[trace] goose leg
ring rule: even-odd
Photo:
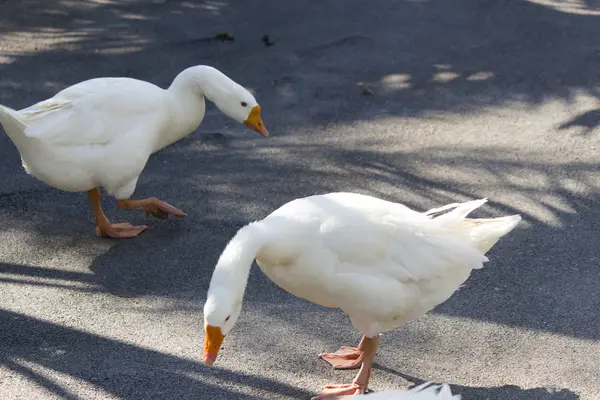
[[[96,232],[97,236],[117,238],[132,238],[137,236],[142,232],[147,229],[147,226],[134,226],[128,223],[123,223],[111,224],[103,212],[100,201],[100,190],[97,188],[88,191],[88,197],[92,208],[96,223]]]
[[[374,338],[363,337],[361,343],[363,346],[363,354],[362,365],[357,375],[351,384],[339,385],[331,385],[325,386],[324,390],[316,397],[313,399],[318,400],[331,400],[345,396],[349,396],[366,393],[368,389],[368,384],[372,369],[372,366],[379,343],[379,335]]]
[[[123,199],[117,200],[117,206],[122,209],[127,210],[144,210],[147,215],[151,214],[155,217],[165,219],[170,215],[174,215],[181,218],[185,216],[185,213],[181,210],[170,205],[154,197],[140,200]]]
[[[332,365],[334,369],[356,369],[360,367],[363,361],[363,357],[364,343],[367,338],[364,335],[357,347],[342,346],[340,349],[333,353],[322,353],[318,356]]]

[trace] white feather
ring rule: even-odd
[[[452,395],[450,387],[446,384],[440,385],[435,385],[430,382],[426,382],[418,386],[407,391],[396,391],[378,392],[367,394],[353,396],[352,399],[367,400],[461,400],[461,395]]]
[[[490,245],[512,230],[520,219],[519,215],[495,219],[466,219],[467,214],[486,202],[481,200],[452,205],[452,211],[433,218],[428,214],[414,211],[402,205],[363,195],[350,193],[331,193],[294,200],[282,206],[264,219],[242,229],[226,248],[215,270],[209,293],[220,291],[236,299],[242,297],[249,269],[254,257],[264,273],[273,281],[288,292],[323,306],[341,308],[349,315],[353,324],[366,336],[373,337],[421,316],[449,298],[469,276],[473,269],[480,268],[487,259],[484,253]]]
[[[0,122],[19,151],[25,168],[30,174],[56,188],[66,191],[87,191],[96,187],[103,187],[111,194],[119,198],[128,198],[134,191],[138,178],[151,154],[192,133],[200,125],[205,113],[204,95],[215,103],[222,111],[242,123],[249,115],[256,102],[251,93],[214,68],[206,66],[197,66],[186,69],[177,76],[170,87],[165,90],[147,82],[129,78],[98,78],[85,81],[67,88],[50,98],[18,111],[0,105]]]

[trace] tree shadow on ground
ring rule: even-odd
[[[316,3],[213,1],[54,2],[4,1],[0,21],[3,51],[0,60],[0,103],[21,107],[50,96],[68,85],[97,76],[132,76],[166,87],[180,69],[202,63],[214,65],[256,92],[271,130],[282,136],[302,131],[308,143],[330,123],[352,124],[390,116],[412,117],[444,112],[466,114],[512,103],[533,108],[555,98],[570,104],[579,94],[598,98],[600,81],[599,16],[570,13],[525,1],[392,1],[375,3],[328,0]],[[96,278],[33,266],[4,262],[0,267],[3,277],[24,286],[40,276],[79,290],[101,287],[121,297],[157,296],[201,306],[212,268],[228,239],[250,219],[264,216],[286,200],[327,191],[352,190],[398,201],[422,210],[446,203],[487,196],[494,200],[476,214],[523,213],[525,227],[504,238],[490,254],[491,262],[468,281],[465,289],[433,312],[590,339],[599,340],[597,253],[587,238],[597,236],[598,173],[600,164],[583,162],[559,163],[541,161],[524,152],[519,160],[509,155],[440,148],[417,152],[384,153],[322,145],[288,146],[263,142],[253,148],[250,142],[229,140],[243,130],[209,107],[201,132],[226,132],[187,140],[154,157],[142,177],[136,196],[157,195],[190,213],[185,221],[159,223],[139,240],[118,242],[93,238],[93,226],[86,201],[36,184],[21,169],[18,154],[5,136],[0,137],[0,176],[8,177],[0,201],[4,229],[33,232],[24,242],[37,250],[92,246],[97,255],[89,265]],[[3,356],[7,367],[33,378],[53,391],[68,396],[66,389],[53,386],[21,360],[27,360],[87,381],[125,399],[161,395],[192,396],[207,385],[198,376],[209,372],[198,364],[2,310]],[[295,302],[269,282],[254,267],[246,299],[256,302]],[[305,396],[304,392],[260,378],[221,372],[224,379],[281,391],[282,395]],[[582,126],[592,133],[597,127],[594,110],[566,121],[562,127]],[[495,388],[474,388],[476,394],[538,395],[535,391],[507,387],[503,392]],[[65,355],[47,355],[37,341],[41,336],[57,347],[76,343]],[[115,218],[146,224],[144,217],[113,210]],[[276,44],[266,48],[259,38],[268,33]],[[220,32],[231,32],[234,42],[214,38]],[[95,382],[98,365],[109,379]],[[211,388],[224,397],[233,395],[225,388]],[[139,372],[137,379],[126,374],[130,367]],[[194,379],[179,371],[196,372]]]
[[[140,196],[186,190],[175,195],[184,202],[176,205],[189,213],[184,221],[156,222],[156,227],[134,241],[104,241],[92,238],[90,222],[78,220],[82,235],[88,235],[91,242],[111,243],[100,249],[90,268],[109,292],[123,297],[158,296],[174,300],[202,301],[214,266],[225,245],[240,227],[256,218],[262,218],[282,204],[282,199],[342,190],[364,193],[403,203],[422,211],[448,203],[489,196],[492,200],[476,212],[476,216],[495,216],[518,213],[524,217],[523,226],[501,240],[489,254],[491,262],[481,270],[475,271],[459,294],[437,308],[434,312],[596,340],[600,339],[596,282],[600,280],[596,249],[583,238],[595,235],[600,216],[597,193],[599,183],[595,178],[600,165],[592,163],[556,163],[533,162],[527,157],[516,160],[498,151],[474,154],[469,150],[435,148],[417,152],[392,153],[295,146],[291,149],[280,148],[279,155],[270,158],[267,166],[261,165],[263,157],[246,153],[244,148],[203,152],[201,159],[182,153],[198,151],[182,144],[160,155],[162,162],[150,167],[146,175],[148,185],[141,184]],[[55,236],[46,236],[51,225],[59,237],[69,238],[69,229],[52,222],[61,216],[49,214],[40,227],[31,222],[26,229],[39,232],[28,238],[36,248],[57,247]],[[256,294],[250,284],[248,296],[276,296],[267,301],[286,301],[284,292],[266,292],[258,285]],[[289,152],[300,158],[310,156],[314,161],[313,168],[300,167],[288,159]],[[182,168],[188,171],[174,190],[168,177],[176,175]],[[338,167],[337,171],[319,171],[318,166],[321,158]],[[14,211],[7,220],[21,221],[20,211]],[[256,171],[260,178],[248,179],[246,170]],[[305,176],[301,179],[281,181],[282,176]],[[255,267],[251,275],[265,279]],[[228,163],[217,163],[226,154]],[[32,207],[33,197],[24,208]],[[579,185],[572,191],[573,181]]]
[[[265,393],[273,393],[284,398],[310,398],[310,393],[273,380],[204,366],[203,364],[135,346],[4,310],[0,310],[0,365],[29,378],[49,391],[69,399],[80,398],[65,387],[45,376],[44,370],[59,372],[90,383],[121,399],[187,399],[198,398],[200,393],[208,391],[218,398],[255,398]],[[254,393],[251,397],[231,390],[231,385],[251,387]],[[216,386],[207,382],[209,377],[218,382],[227,382],[227,385]]]
[[[590,110],[583,113],[574,117],[570,120],[565,122],[559,126],[559,130],[564,130],[568,129],[572,127],[580,127],[582,130],[582,134],[588,135],[594,132],[596,128],[600,125],[600,109],[596,109],[594,110]]]
[[[58,1],[51,6],[35,0],[26,2],[11,1],[4,4],[0,26],[5,33],[7,46],[2,74],[0,102],[18,107],[39,100],[68,85],[84,79],[99,76],[132,76],[164,86],[183,68],[200,63],[208,63],[224,70],[239,82],[255,90],[273,127],[283,130],[301,127],[308,128],[333,122],[346,123],[392,115],[413,116],[437,111],[467,112],[505,103],[518,103],[533,107],[555,97],[569,103],[578,92],[598,97],[600,77],[596,38],[600,32],[599,15],[572,14],[528,1],[459,1],[450,6],[442,0],[415,2],[398,0],[372,5],[360,0],[342,3],[330,0],[311,5],[260,1],[251,5],[239,1],[95,2],[82,3]],[[276,38],[277,44],[267,48],[261,40],[265,32]],[[359,81],[370,87],[373,95],[364,97],[357,85]],[[236,38],[232,41],[215,39],[222,31],[228,31]],[[222,126],[225,117],[218,116],[214,126]],[[33,45],[32,38],[43,41],[41,45]],[[339,15],[333,24],[328,15]],[[25,39],[32,43],[18,46]]]

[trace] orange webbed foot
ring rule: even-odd
[[[134,226],[128,223],[119,223],[113,224],[107,223],[109,224],[96,225],[96,232],[97,236],[104,237],[108,237],[120,239],[125,238],[132,238],[136,237],[148,228],[144,225],[140,226]]]
[[[147,215],[152,215],[157,218],[164,219],[168,218],[169,214],[181,218],[187,215],[181,210],[169,204],[154,197],[145,199],[141,200],[121,199],[117,200],[117,204],[119,208],[127,210],[144,210]]]
[[[354,369],[359,368],[362,364],[364,352],[358,348],[352,347],[343,346],[335,352],[331,353],[322,353],[318,356],[333,366],[334,369]]]
[[[180,218],[184,217],[186,214],[181,210],[167,203],[156,198],[150,198],[144,208],[146,215],[152,215],[157,218],[164,219],[168,218],[169,215],[173,215]]]
[[[333,385],[329,385],[325,386],[323,391],[317,396],[312,398],[311,400],[330,400],[337,399],[341,397],[352,396],[366,393],[366,389],[356,383],[350,383],[352,384]]]

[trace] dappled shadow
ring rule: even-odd
[[[329,137],[328,124],[353,125],[394,116],[435,118],[440,114],[473,115],[496,106],[515,104],[533,109],[555,99],[571,104],[579,96],[599,98],[600,77],[598,43],[600,20],[597,15],[574,13],[523,0],[429,1],[344,2],[332,0],[310,3],[260,1],[126,1],[53,2],[12,0],[1,4],[0,102],[17,108],[36,102],[75,82],[99,76],[131,76],[166,87],[182,68],[201,63],[213,65],[256,93],[273,139],[258,138],[210,107],[199,132],[153,157],[140,179],[135,198],[156,196],[189,213],[184,220],[155,221],[137,213],[115,210],[113,199],[102,198],[111,220],[152,225],[139,239],[123,241],[95,238],[92,217],[84,195],[63,193],[37,182],[22,171],[18,154],[5,135],[0,135],[0,195],[1,235],[12,244],[11,259],[0,264],[0,285],[36,285],[101,294],[105,290],[119,297],[156,297],[170,300],[164,309],[150,307],[149,312],[201,311],[211,273],[221,251],[238,228],[295,198],[333,191],[351,191],[374,195],[422,210],[453,202],[488,196],[491,202],[476,212],[477,217],[521,213],[525,222],[490,251],[490,263],[472,275],[462,290],[432,312],[593,340],[600,340],[598,253],[590,238],[598,236],[600,164],[588,160],[563,162],[535,151],[536,142],[516,151],[499,145],[483,150],[457,145],[431,147],[431,137],[424,133],[410,143],[424,141],[423,148],[404,148],[405,132],[398,132],[398,143],[388,149],[344,137]],[[202,380],[203,374],[288,396],[307,397],[305,392],[267,379],[205,368],[197,363],[5,311],[0,312],[0,356],[6,367],[69,399],[69,390],[43,378],[31,363],[92,383],[121,398],[191,397],[203,390],[224,398],[232,395],[227,386],[217,387]],[[343,336],[353,329],[340,311],[317,314],[317,307],[289,296],[253,268],[246,296],[248,306],[265,314],[258,328],[287,329],[281,343],[251,343],[241,335],[238,342],[265,352],[273,348],[299,356],[304,350],[284,342],[296,332],[305,340],[319,340],[332,349],[357,338]],[[455,387],[468,396],[541,397],[543,389]],[[596,110],[569,117],[550,134],[559,136],[572,127],[589,134],[597,130]],[[70,251],[87,256],[73,263],[82,272],[63,271],[63,261],[51,257]],[[270,360],[276,368],[314,368],[314,362],[279,366],[275,354]],[[39,342],[44,339],[60,351],[49,354]],[[232,33],[234,41],[215,39],[220,32]],[[260,37],[268,33],[275,45],[266,47]]]
[[[229,147],[187,140],[156,156],[143,176],[138,191],[140,197],[170,193],[179,200],[171,203],[189,213],[185,220],[157,221],[155,227],[136,240],[116,241],[93,238],[88,221],[80,231],[93,242],[110,243],[110,249],[99,251],[90,268],[111,293],[126,297],[150,295],[185,301],[203,301],[214,266],[227,242],[241,226],[256,218],[262,218],[285,202],[301,196],[344,190],[364,193],[399,202],[422,211],[448,203],[489,196],[491,201],[475,213],[478,217],[520,213],[524,218],[522,226],[503,239],[489,252],[490,262],[483,269],[474,272],[461,291],[437,308],[435,312],[590,339],[600,339],[599,318],[595,311],[600,305],[595,284],[600,280],[596,248],[583,238],[596,236],[600,212],[597,208],[600,164],[580,162],[566,163],[546,162],[537,154],[522,154],[517,158],[507,151],[434,148],[412,152],[384,152],[323,146],[282,145],[249,151],[243,141],[234,141]],[[280,291],[265,291],[258,285],[256,294],[251,284],[247,295],[268,301],[282,302],[288,296]],[[54,246],[44,225],[27,227],[40,233],[29,238],[36,247]],[[169,178],[187,170],[174,186]],[[255,267],[252,276],[266,280]],[[296,161],[308,158],[313,161],[309,166]],[[283,181],[282,176],[295,177]]]
[[[193,64],[208,63],[222,69],[240,83],[255,89],[274,133],[283,134],[288,129],[338,122],[350,122],[390,115],[412,116],[435,111],[468,112],[490,106],[513,102],[536,106],[551,97],[571,101],[578,92],[598,97],[600,73],[596,67],[600,61],[596,39],[600,30],[599,15],[573,14],[530,1],[459,1],[450,6],[442,0],[419,2],[401,0],[372,4],[359,0],[341,3],[335,0],[324,1],[310,6],[264,0],[250,4],[238,1],[154,1],[79,2],[57,1],[50,8],[44,1],[21,1],[4,3],[0,26],[5,33],[0,102],[15,106],[25,106],[77,81],[98,76],[134,76],[164,86],[182,69]],[[231,33],[236,40],[222,41],[214,38],[221,32]],[[372,95],[365,97],[357,86],[358,81],[371,88]],[[275,45],[268,47],[260,40],[266,32],[274,39]],[[216,115],[217,120],[213,126],[221,126],[226,118]],[[339,15],[333,25],[327,15]]]
[[[31,266],[25,265],[9,264],[0,262],[0,284],[23,285],[38,286],[91,293],[105,292],[107,290],[101,284],[100,280],[96,275],[77,272]]]
[[[193,231],[188,229],[178,234],[162,227],[144,234],[144,240],[137,240],[118,243],[107,252],[96,258],[90,268],[110,292],[118,296],[133,297],[144,295],[156,295],[176,298],[201,300],[203,291],[198,288],[207,288],[215,264],[219,255],[218,246],[228,241],[244,223],[240,222],[204,219],[200,221],[188,221],[195,225]],[[197,246],[215,248],[215,252],[197,252]],[[173,253],[174,248],[180,249]],[[131,258],[132,254],[139,255]]]
[[[0,263],[0,274],[8,274],[31,277],[35,277],[48,278],[60,280],[87,283],[98,283],[98,279],[93,275],[83,273],[68,271],[55,270],[44,268],[22,265],[16,265]]]
[[[565,122],[559,126],[559,129],[562,130],[568,129],[573,127],[577,127],[581,128],[581,133],[586,135],[590,134],[594,132],[596,127],[600,126],[600,109],[596,109],[594,110],[590,110],[583,113],[574,117],[570,120]]]
[[[337,164],[358,182],[378,181],[379,186],[387,182],[392,187],[406,187],[406,193],[401,189],[393,196],[383,196],[391,200],[404,200],[398,197],[410,197],[402,202],[422,210],[443,204],[490,195],[491,202],[475,213],[494,216],[517,213],[525,218],[524,224],[501,240],[489,253],[490,262],[482,270],[474,272],[461,291],[433,312],[466,317],[514,326],[520,326],[596,340],[600,339],[600,319],[595,311],[600,305],[600,299],[594,295],[600,277],[597,250],[581,237],[595,237],[600,217],[597,174],[600,163],[547,163],[531,161],[534,156],[513,160],[497,150],[489,153],[433,148],[418,153],[386,153],[357,150],[331,150],[329,154],[337,158]],[[511,201],[496,193],[497,188],[511,195]]]
[[[498,387],[475,387],[449,384],[453,395],[461,395],[463,399],[508,400],[519,400],[523,399],[532,400],[577,400],[581,397],[568,389],[556,389],[540,388],[526,389],[513,385],[506,385]],[[428,381],[421,379],[394,370],[375,363],[373,368],[399,376],[417,386]]]
[[[200,394],[213,398],[254,398],[260,394],[271,393],[286,398],[309,398],[311,393],[266,378],[207,367],[200,363],[131,345],[77,330],[46,322],[20,314],[0,309],[0,366],[5,366],[18,374],[22,374],[48,390],[69,399],[80,398],[57,381],[46,378],[42,372],[55,371],[92,384],[112,395],[125,399],[177,399],[199,398]],[[231,384],[253,388],[255,395],[250,396],[229,389]],[[228,381],[227,385],[218,386],[208,382],[208,377],[217,382]]]

